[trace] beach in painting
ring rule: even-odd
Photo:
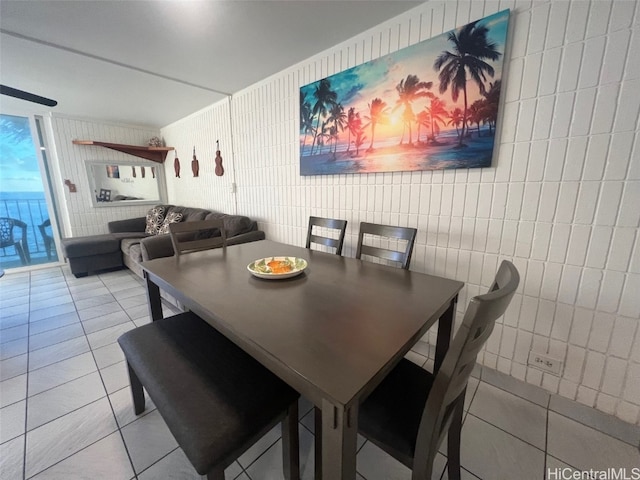
[[[456,168],[476,168],[487,167],[491,165],[493,146],[493,136],[478,137],[476,132],[465,140],[465,147],[457,148],[457,134],[446,132],[439,139],[437,144],[430,144],[426,142],[416,142],[411,145],[405,144],[400,146],[393,140],[386,145],[381,142],[375,150],[360,152],[357,156],[355,150],[346,151],[346,146],[336,152],[327,152],[301,156],[300,167],[300,175],[316,175],[342,173],[366,173],[404,171],[433,170]],[[489,135],[484,130],[482,134]]]
[[[492,160],[501,86],[502,65],[509,13],[505,10],[433,38],[344,71],[300,88],[300,175],[321,175],[489,167]]]

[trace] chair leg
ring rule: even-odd
[[[129,375],[131,391],[134,405],[134,411],[136,415],[141,414],[145,409],[145,399],[144,394],[143,387],[139,379],[127,361],[128,371]]]
[[[322,479],[322,413],[320,408],[314,406],[314,431],[315,443],[314,456],[315,454],[314,463],[315,467],[314,478],[318,479]]]
[[[454,411],[452,421],[448,433],[447,457],[448,459],[448,474],[449,480],[460,480],[461,476],[460,463],[460,454],[461,434],[462,422],[464,410],[464,401],[465,393],[463,392],[460,397]]]
[[[28,264],[24,249],[20,243],[15,243],[15,248],[21,261],[22,265],[26,265]]]
[[[285,480],[300,480],[299,457],[299,442],[298,419],[298,400],[296,399],[289,407],[287,415],[282,422],[283,459],[283,469]]]

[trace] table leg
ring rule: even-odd
[[[437,373],[443,361],[453,335],[453,327],[457,302],[457,295],[452,300],[449,306],[440,318],[438,324],[438,330],[436,348],[434,369],[434,373]]]
[[[334,405],[326,400],[322,400],[322,478],[333,480],[356,480],[356,455],[358,410],[357,406],[345,409]]]
[[[147,290],[149,310],[150,316],[153,322],[163,318],[163,315],[161,299],[159,287],[154,283],[150,279],[147,272],[145,270],[144,274]]]

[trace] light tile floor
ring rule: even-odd
[[[133,413],[124,358],[115,340],[124,332],[148,322],[145,291],[139,278],[125,270],[76,279],[65,266],[6,275],[0,281],[0,475],[1,480],[28,479],[183,479],[198,478],[150,400],[145,414],[137,417]],[[481,379],[471,378],[462,435],[463,479],[546,479],[548,469],[566,468],[579,470],[640,467],[639,429],[491,371],[481,370]],[[276,427],[226,470],[226,479],[261,480],[282,478],[280,430]],[[371,443],[360,437],[357,469],[359,480],[408,480],[411,472]],[[301,469],[304,480],[313,478],[313,414],[311,404],[303,399],[300,410]],[[438,457],[434,478],[447,479],[445,447]],[[424,345],[418,345],[408,358],[425,365]],[[599,431],[588,425],[600,425]]]

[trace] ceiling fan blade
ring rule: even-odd
[[[58,102],[54,100],[40,96],[27,92],[3,85],[0,85],[0,94],[11,96],[20,99],[35,103],[40,104],[47,106],[52,107],[56,106]]]

